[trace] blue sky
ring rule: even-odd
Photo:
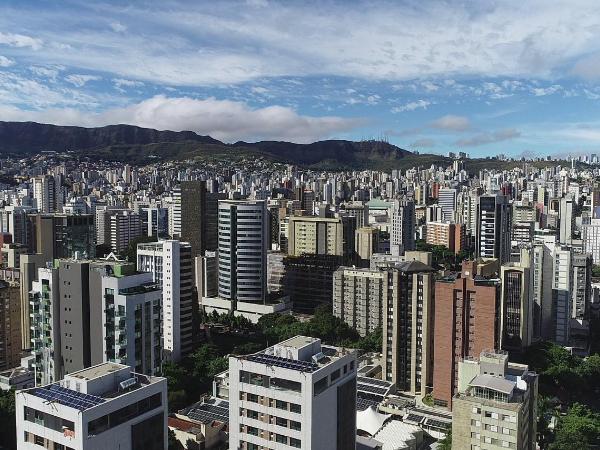
[[[305,142],[328,138],[358,139],[383,137],[405,149],[434,153],[463,150],[475,157],[501,153],[517,156],[583,154],[600,151],[600,2],[595,0],[463,1],[367,1],[275,2],[268,0],[237,2],[116,2],[3,0],[0,4],[0,120],[31,120],[48,123],[88,126],[125,123],[161,129],[191,130],[230,142],[242,140],[278,139]]]

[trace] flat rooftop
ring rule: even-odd
[[[84,380],[92,380],[98,378],[103,377],[109,374],[130,367],[128,366],[119,364],[111,362],[107,362],[98,365],[75,372],[67,375],[67,377],[77,378]]]
[[[281,342],[278,345],[299,349],[316,342],[320,342],[320,340],[316,338],[304,336],[296,336]]]

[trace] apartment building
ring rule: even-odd
[[[118,449],[123,450],[167,450],[168,437],[167,428],[167,379],[136,373],[128,366],[107,362],[67,375],[62,381],[16,392],[17,450],[24,450],[44,448],[51,449],[92,450]]]
[[[356,445],[356,353],[351,350],[322,345],[319,339],[302,336],[296,336],[256,354],[230,358],[229,363],[229,447],[233,449],[256,450],[261,448],[282,449],[296,448],[310,450],[341,450],[354,449]]]
[[[426,224],[426,243],[433,245],[441,245],[446,247],[451,251],[457,254],[466,248],[466,237],[465,226],[461,224],[456,224],[451,222],[433,221]]]
[[[10,284],[4,281],[0,281],[0,370],[10,369],[18,366],[21,359],[21,328],[20,295],[19,286]]]

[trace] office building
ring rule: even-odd
[[[346,267],[341,267],[333,274],[333,314],[341,319],[363,336],[382,326],[384,310],[388,296],[388,290],[389,272],[384,271]]]
[[[153,236],[159,238],[165,238],[168,234],[168,209],[160,207],[149,207],[142,207],[139,212],[141,223],[141,234],[145,236]]]
[[[442,212],[442,221],[455,221],[455,214],[457,202],[457,193],[456,189],[450,188],[440,188],[438,195],[438,203],[441,208]]]
[[[203,240],[204,215],[206,202],[206,181],[185,181],[181,183],[181,221],[180,236],[182,240],[190,243],[193,256],[197,256],[203,254],[205,247]]]
[[[21,255],[28,253],[28,249],[25,245],[17,243],[3,243],[0,249],[0,258],[1,263],[0,266],[3,268],[19,268]]]
[[[452,400],[458,388],[458,364],[462,359],[477,357],[483,350],[498,347],[499,339],[499,319],[500,285],[497,280],[485,278],[477,275],[477,263],[472,261],[464,261],[461,272],[450,275],[435,281],[435,304],[433,352],[435,357],[435,363],[433,369],[433,398],[436,405],[452,409]]]
[[[16,395],[17,449],[22,450],[39,448],[85,450],[113,449],[128,450],[167,450],[167,384],[165,378],[152,377],[132,371],[130,367],[113,363],[104,363],[68,375],[60,382],[21,391]]]
[[[454,399],[452,427],[452,448],[463,449],[495,449],[510,448],[520,450],[536,450],[538,378],[535,373],[530,371],[526,365],[509,363],[507,353],[488,351],[481,353],[478,361],[467,359],[459,363],[459,392]]]
[[[581,321],[589,318],[589,314],[591,303],[591,286],[592,266],[593,264],[591,255],[587,254],[573,254],[572,264],[573,272],[573,289],[572,291],[573,295],[571,305],[571,318]]]
[[[405,251],[410,251],[415,249],[415,210],[414,201],[404,199],[402,200],[394,200],[390,209],[391,219],[390,244],[390,248],[392,255],[403,255]]]
[[[266,262],[268,233],[267,235],[268,219],[265,201],[239,201],[221,200],[219,204],[219,246],[218,293],[220,298],[229,300],[235,303],[236,301],[260,303],[264,302],[266,298]]]
[[[109,243],[113,252],[117,254],[123,254],[128,250],[130,243],[134,242],[136,239],[142,236],[142,225],[140,215],[130,210],[117,210],[108,215],[108,222],[110,225],[110,238]]]
[[[582,225],[581,230],[581,236],[583,243],[583,251],[592,255],[593,263],[596,264],[600,264],[600,218],[594,218],[588,221],[590,222]]]
[[[333,255],[344,256],[344,232],[342,218],[325,218],[319,217],[293,216],[289,218],[288,233],[288,254],[292,256],[300,256],[304,254]]]
[[[322,345],[319,339],[301,336],[296,336],[258,353],[229,359],[229,447],[237,449],[271,448],[276,449],[296,448],[310,450],[354,449],[356,445],[356,353],[351,350]]]
[[[371,227],[363,227],[356,230],[355,241],[355,250],[357,259],[360,264],[364,266],[369,266],[369,261],[373,253],[377,253],[379,250],[379,230]]]
[[[137,249],[137,267],[139,271],[152,273],[154,280],[162,289],[162,324],[163,350],[167,359],[177,361],[191,351],[193,347],[192,311],[194,299],[193,292],[194,278],[191,244],[174,240],[167,240],[158,242],[138,244]]]
[[[49,175],[42,175],[32,179],[32,185],[34,205],[38,212],[43,213],[50,213],[59,212],[59,204],[57,204],[58,196],[56,195],[57,188],[55,178]]]
[[[30,247],[30,253],[38,253],[43,255],[45,261],[52,261],[59,258],[69,258],[78,254],[90,258],[95,256],[94,216],[90,214],[73,215],[59,214],[29,214],[28,219],[28,227]]]
[[[531,272],[531,254],[529,250],[523,248],[520,262],[510,262],[502,265],[500,275],[502,287],[501,294],[500,321],[501,338],[500,345],[503,350],[521,352],[525,350],[533,342],[533,298]]]
[[[217,252],[211,251],[206,251],[204,255],[195,257],[195,284],[199,298],[208,297],[218,297],[218,259]]]
[[[559,219],[560,223],[559,236],[559,241],[561,244],[572,245],[573,233],[575,227],[574,205],[575,201],[573,194],[567,194],[566,196],[560,199]]]
[[[16,367],[20,364],[22,347],[21,342],[21,323],[20,300],[20,293],[18,285],[11,285],[4,281],[0,281],[0,371]]]
[[[552,282],[551,340],[560,345],[569,345],[570,335],[571,301],[572,301],[573,275],[572,260],[573,252],[570,247],[555,246],[553,253],[553,272],[554,276]]]
[[[433,369],[433,354],[432,350],[433,330],[433,311],[434,269],[418,261],[405,261],[397,264],[392,268],[388,285],[392,286],[392,292],[386,299],[387,303],[384,307],[383,330],[383,358],[382,377],[386,380],[395,383],[399,390],[425,396],[427,387],[431,385]]]
[[[481,195],[479,199],[477,214],[476,246],[475,253],[477,257],[484,258],[496,258],[502,263],[509,261],[510,255],[510,226],[511,222],[510,215],[511,210],[506,196],[500,195]]]

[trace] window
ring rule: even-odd
[[[301,406],[297,404],[291,403],[290,404],[290,411],[294,413],[300,414],[301,412]]]
[[[287,404],[288,406],[287,402],[282,401],[280,400],[276,400],[275,403],[275,407],[279,409],[287,410],[288,409]]]
[[[289,445],[292,447],[297,448],[301,448],[301,442],[299,439],[291,438],[290,437]]]
[[[259,435],[259,431],[258,428],[248,426],[247,428],[246,426],[246,433],[254,436],[258,436]]]
[[[287,428],[288,424],[286,419],[280,417],[276,417],[275,420],[276,425]]]
[[[276,442],[280,443],[287,444],[287,437],[283,435],[277,434],[276,433],[275,438]]]
[[[296,421],[290,420],[289,423],[289,427],[293,430],[297,431],[301,431],[301,423]]]
[[[259,419],[259,414],[258,412],[253,410],[247,409],[246,411],[246,415],[248,418],[255,419]]]
[[[327,379],[327,377],[323,377],[323,378],[317,381],[314,385],[314,396],[318,395],[327,389],[328,384]]]

